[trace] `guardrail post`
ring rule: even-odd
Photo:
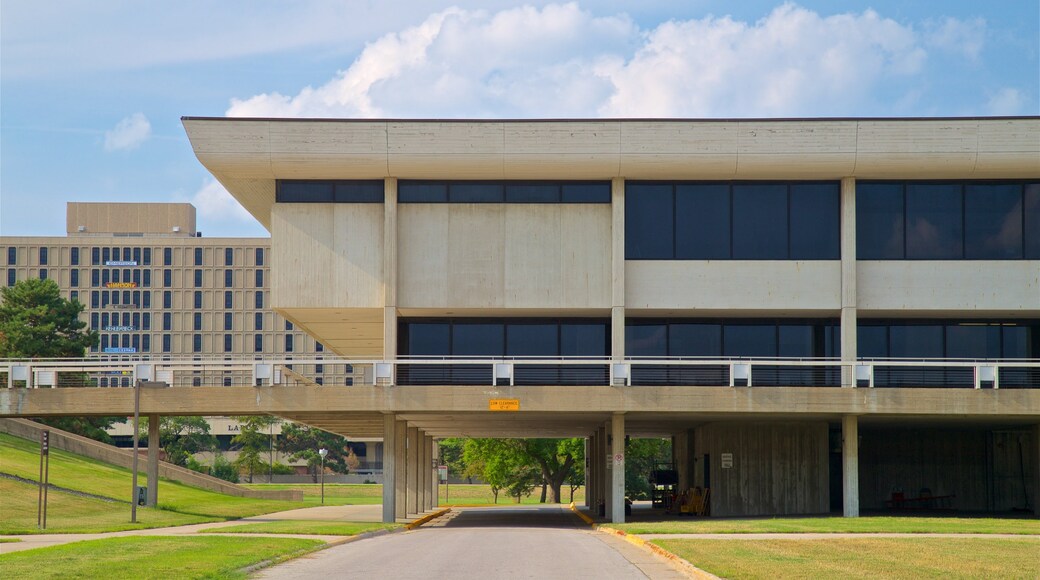
[[[632,382],[631,371],[631,365],[628,363],[611,363],[610,368],[610,384],[613,386],[631,386]]]
[[[731,363],[730,378],[730,386],[744,386],[748,387],[752,386],[752,373],[750,364],[746,363]]]
[[[374,376],[374,384],[378,386],[394,386],[395,367],[395,363],[389,362],[381,362],[375,363]]]
[[[873,387],[873,369],[872,365],[864,364],[858,364],[855,368],[854,380],[853,387]]]
[[[508,380],[508,384],[512,387],[515,383],[515,378],[514,365],[511,363],[494,363],[493,368],[493,379],[492,383],[495,387],[499,385],[499,380]]]

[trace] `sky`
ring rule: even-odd
[[[198,210],[199,229],[207,236],[267,236],[267,232],[233,200],[196,160],[179,119],[184,116],[370,118],[867,117],[1040,115],[1040,3],[1035,0],[877,0],[869,3],[840,0],[765,1],[675,0],[549,2],[400,0],[332,1],[227,0],[162,2],[142,0],[4,0],[0,5],[0,235],[64,235],[66,201],[192,202]]]

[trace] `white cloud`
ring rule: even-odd
[[[212,179],[207,179],[202,186],[192,197],[191,202],[198,210],[200,219],[209,222],[233,222],[238,221],[253,222],[254,218],[234,199],[220,183]]]
[[[143,113],[135,113],[118,122],[113,129],[105,132],[104,148],[106,151],[127,150],[135,149],[151,136],[151,125]]]
[[[1010,116],[1022,114],[1025,107],[1025,103],[1026,99],[1022,92],[1015,88],[1005,87],[994,93],[990,96],[986,107],[988,114],[1000,116]]]
[[[492,12],[449,9],[432,15],[417,26],[386,35],[367,45],[351,66],[321,86],[305,88],[295,95],[268,93],[231,101],[227,116],[348,117],[487,117],[808,116],[865,114],[879,94],[890,95],[888,110],[906,94],[890,87],[908,83],[928,65],[924,39],[913,28],[872,12],[826,16],[792,4],[782,4],[758,22],[741,22],[728,17],[670,21],[644,31],[626,16],[597,17],[572,3],[534,8],[528,6]],[[955,38],[959,21],[948,19],[941,28]]]
[[[938,23],[932,22],[926,24],[926,42],[930,45],[943,50],[964,56],[972,61],[977,61],[984,45],[986,30],[986,22],[982,17],[969,20],[959,20],[948,16]]]

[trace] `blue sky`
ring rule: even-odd
[[[925,116],[1038,115],[1040,109],[1040,4],[1034,0],[976,1],[773,2],[752,0],[733,3],[712,0],[620,2],[399,1],[395,2],[269,1],[68,1],[4,0],[0,6],[0,232],[4,235],[64,235],[65,201],[190,201],[199,208],[199,225],[205,236],[264,236],[267,232],[239,208],[195,159],[179,121],[181,116],[434,117],[642,117]]]

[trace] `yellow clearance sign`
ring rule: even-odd
[[[517,399],[489,399],[489,411],[519,411],[520,407],[520,401]]]
[[[106,288],[136,288],[137,284],[133,282],[110,282],[106,284]]]

